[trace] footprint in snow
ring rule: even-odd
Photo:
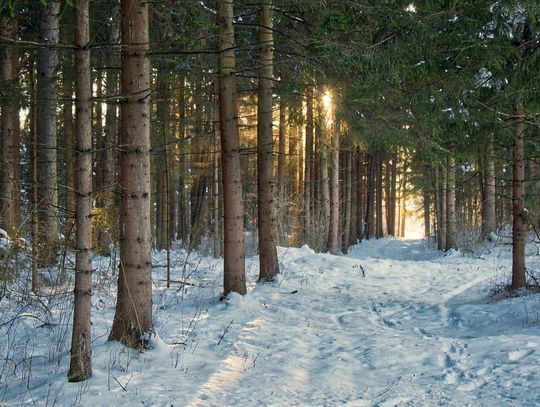
[[[536,351],[532,349],[526,349],[528,350],[523,350],[513,351],[508,353],[508,357],[510,361],[515,362],[520,360],[534,353]]]

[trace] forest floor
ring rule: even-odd
[[[272,284],[257,284],[258,258],[248,258],[249,293],[244,297],[232,294],[226,302],[219,302],[222,261],[178,251],[173,252],[172,287],[165,289],[165,253],[155,254],[154,283],[154,317],[156,333],[151,350],[141,354],[106,340],[114,313],[116,288],[110,259],[96,259],[96,291],[93,299],[94,375],[90,381],[74,384],[66,382],[71,317],[69,292],[37,297],[26,294],[25,301],[15,285],[7,290],[0,302],[2,359],[0,405],[115,406],[527,406],[540,406],[540,295],[524,292],[514,298],[496,292],[509,278],[511,245],[495,244],[465,253],[456,251],[445,255],[432,249],[426,240],[381,239],[364,242],[351,248],[349,255],[316,254],[309,248],[279,248],[282,273]],[[539,268],[539,254],[528,256],[528,269]]]

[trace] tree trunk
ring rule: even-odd
[[[351,220],[352,199],[351,180],[352,176],[351,172],[352,160],[352,150],[344,150],[344,165],[343,177],[344,195],[343,232],[342,234],[341,249],[344,254],[348,254],[349,242],[350,238]]]
[[[513,235],[512,242],[513,246],[512,257],[512,281],[511,285],[512,289],[524,288],[526,284],[525,263],[525,226],[528,219],[528,214],[524,207],[524,189],[525,171],[524,148],[524,139],[526,128],[524,113],[524,106],[523,97],[520,97],[515,108],[516,131],[514,139],[513,152],[513,174],[512,193]]]
[[[213,144],[213,158],[212,156],[213,164],[213,219],[214,227],[213,234],[214,232],[213,241],[213,254],[215,258],[219,258],[221,255],[221,240],[220,213],[220,189],[219,166],[219,143],[220,139],[219,124],[219,104],[217,98],[217,93],[215,93],[214,98],[213,111],[214,109],[213,132],[214,137]]]
[[[424,236],[425,238],[429,238],[431,233],[431,224],[430,220],[431,220],[430,214],[431,200],[431,195],[427,185],[425,185],[423,189],[423,202],[424,224]]]
[[[355,173],[356,177],[357,189],[357,200],[358,202],[356,230],[357,228],[357,239],[360,243],[363,238],[364,230],[365,208],[365,179],[364,175],[365,171],[365,167],[364,163],[365,159],[365,154],[361,152],[360,147],[357,148],[358,159]]]
[[[177,239],[181,241],[184,248],[189,246],[188,238],[189,234],[188,217],[189,201],[187,189],[187,182],[189,167],[189,142],[186,138],[186,110],[185,79],[183,75],[180,75],[179,81],[178,110],[178,118],[179,147],[179,162],[178,191],[179,195],[178,202],[178,212]]]
[[[38,170],[38,214],[39,220],[38,225],[39,229],[38,238],[39,243],[38,250],[38,266],[43,267],[51,266],[56,263],[56,257],[58,248],[59,224],[57,209],[58,205],[57,176],[57,151],[56,96],[57,92],[56,79],[56,73],[58,65],[58,51],[53,47],[39,48],[38,55],[37,101],[37,126],[38,148],[37,152]],[[41,39],[51,45],[57,44],[59,37],[59,23],[58,18],[61,4],[60,0],[50,0],[41,7],[39,26]]]
[[[376,238],[378,239],[384,237],[383,226],[383,162],[383,154],[380,150],[377,154],[376,178],[377,182],[376,191]]]
[[[286,129],[286,105],[283,97],[279,97],[279,118],[278,151],[278,167],[277,172],[278,194],[278,227],[279,231],[278,238],[278,244],[287,244],[286,221],[286,210],[287,206],[286,185],[286,136],[287,138]]]
[[[324,124],[324,115],[322,102],[321,104],[320,102],[318,112],[318,124],[317,128],[320,135],[320,161],[321,183],[320,187],[321,195],[321,222],[322,224],[320,232],[322,236],[322,240],[320,244],[320,250],[323,250],[327,248],[328,238],[330,227],[331,208],[330,199],[329,173],[328,166],[329,154],[327,130],[323,128]]]
[[[332,254],[337,254],[339,245],[340,202],[339,175],[340,131],[340,122],[338,116],[335,114],[334,121],[334,125],[332,141],[331,164],[331,191],[330,204],[331,208],[330,215],[330,224],[328,244],[328,251]]]
[[[357,243],[358,236],[357,234],[357,230],[358,206],[358,185],[355,174],[355,171],[357,167],[357,163],[360,158],[358,152],[356,148],[352,147],[350,154],[351,155],[349,169],[349,180],[351,191],[351,214],[349,240],[349,245],[353,245]]]
[[[299,145],[300,141],[298,137],[299,133],[298,129],[299,125],[293,121],[299,121],[301,107],[301,103],[296,100],[291,103],[289,110],[289,121],[290,125],[289,132],[289,152],[288,179],[289,183],[288,194],[288,217],[289,221],[288,226],[289,246],[295,246],[299,244],[299,230],[301,227],[299,204],[300,191],[299,184],[299,174],[300,162]]]
[[[236,64],[233,19],[233,0],[218,0],[217,16],[219,27],[219,91],[223,189],[224,211],[224,297],[233,291],[243,295],[247,291],[246,287],[245,266],[244,262],[245,254],[244,232],[243,228],[244,216],[240,160],[240,150],[237,119],[238,115],[236,85]]]
[[[375,154],[373,151],[368,157],[368,168],[366,176],[367,178],[366,189],[367,189],[365,218],[364,225],[364,237],[369,240],[373,236],[374,222],[373,223],[374,217],[374,192],[375,164]]]
[[[68,72],[64,72],[64,96],[66,99],[64,103],[63,116],[63,126],[65,142],[66,182],[66,208],[69,216],[74,218],[76,201],[75,190],[75,173],[74,154],[75,150],[74,145],[73,110],[73,80],[71,74]],[[71,69],[71,67],[65,67],[64,70]]]
[[[401,190],[401,197],[402,195],[401,204],[402,208],[401,209],[401,222],[399,236],[403,238],[405,237],[406,230],[407,208],[407,167],[405,163],[403,167],[403,172]]]
[[[446,205],[447,201],[446,196],[446,172],[444,167],[441,169],[437,167],[436,172],[436,178],[438,182],[437,188],[439,196],[438,203],[438,232],[439,230],[438,239],[438,249],[443,251],[446,247],[447,225]]]
[[[272,97],[273,65],[273,35],[272,31],[273,25],[271,2],[267,1],[260,7],[259,48],[258,97],[258,126],[257,163],[258,185],[258,221],[259,243],[259,263],[260,267],[259,276],[259,281],[271,281],[279,272],[279,267],[276,248],[277,230],[273,170],[273,152],[272,119],[273,108]]]
[[[68,374],[68,381],[75,382],[86,380],[92,375],[91,352],[91,306],[92,284],[92,224],[91,220],[92,200],[92,113],[91,106],[92,90],[90,60],[90,52],[87,47],[90,39],[89,24],[89,0],[80,0],[76,3],[75,14],[76,62],[76,84],[77,166],[76,182],[77,186],[76,205],[76,254],[73,323],[70,366]]]
[[[117,205],[115,204],[116,162],[116,147],[118,143],[118,116],[117,99],[115,98],[107,102],[105,116],[105,123],[103,139],[102,164],[102,189],[100,193],[102,197],[102,204],[106,221],[106,225],[102,228],[103,231],[99,237],[99,244],[103,254],[110,255],[110,245],[118,240],[118,220]],[[110,39],[111,43],[116,44],[120,42],[120,4],[114,6],[111,15],[111,26]],[[113,68],[107,71],[105,83],[106,93],[109,98],[114,95],[118,95],[118,74]]]
[[[312,218],[311,208],[312,204],[313,181],[313,148],[314,144],[313,113],[313,86],[309,85],[308,84],[306,100],[306,116],[305,139],[305,154],[304,177],[304,225],[303,230],[304,242],[311,245],[312,241],[312,232],[311,228]]]
[[[31,209],[30,213],[31,217],[32,258],[31,265],[31,288],[32,292],[37,294],[39,289],[38,276],[38,257],[40,248],[38,243],[39,237],[38,191],[38,163],[37,152],[38,148],[37,127],[37,70],[36,63],[32,58],[30,65],[29,82],[31,86],[30,115],[31,149]]]
[[[447,200],[447,233],[445,250],[457,249],[456,210],[456,196],[455,161],[454,157],[447,157],[447,192],[446,196]]]
[[[121,201],[120,224],[120,261],[116,310],[109,339],[119,341],[128,346],[143,349],[147,347],[150,334],[152,330],[151,232],[150,215],[150,111],[149,107],[150,89],[150,62],[148,56],[149,41],[148,20],[148,2],[141,0],[121,0],[121,25],[123,49],[122,56],[122,92],[124,100],[121,106],[121,130],[120,181]]]
[[[483,216],[482,223],[482,239],[489,239],[491,234],[496,231],[496,202],[495,198],[496,194],[495,185],[495,165],[493,157],[492,141],[490,140],[484,152],[483,163],[484,161],[483,182],[483,198],[482,205],[483,209],[482,212]]]
[[[163,64],[159,64],[157,71],[156,92],[157,90],[156,112],[157,120],[155,123],[156,144],[154,150],[158,152],[155,163],[156,169],[155,173],[157,189],[156,194],[156,250],[167,250],[170,248],[169,229],[169,207],[168,180],[169,176],[168,171],[168,133],[167,129],[168,117],[168,105],[170,97],[169,93],[167,68]]]
[[[0,49],[0,82],[3,88],[3,96],[1,102],[1,130],[0,154],[1,158],[0,165],[0,226],[13,238],[19,236],[21,202],[20,189],[20,131],[19,108],[19,92],[18,87],[19,81],[18,53],[16,48],[5,46]],[[1,19],[0,35],[12,39],[17,39],[17,20],[5,17]]]
[[[391,158],[390,171],[390,193],[389,206],[387,210],[390,212],[389,223],[387,226],[389,235],[394,236],[396,235],[396,195],[397,173],[397,155],[398,154],[394,153]]]

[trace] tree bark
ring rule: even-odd
[[[322,103],[319,103],[318,112],[318,124],[317,128],[320,135],[319,137],[320,141],[320,169],[321,177],[320,181],[321,207],[321,217],[322,223],[320,232],[323,238],[318,249],[323,250],[327,248],[328,238],[330,227],[330,215],[331,211],[328,163],[329,158],[328,155],[329,150],[328,145],[327,129],[323,128],[324,124],[324,112]]]
[[[150,108],[150,62],[148,56],[149,41],[148,18],[148,2],[141,0],[121,0],[122,60],[122,92],[124,100],[121,107],[120,180],[121,201],[120,224],[120,261],[116,310],[109,339],[118,341],[130,347],[146,349],[152,329],[151,228],[150,219]]]
[[[384,237],[383,226],[383,152],[378,150],[377,155],[376,178],[376,238],[378,239]]]
[[[447,202],[446,206],[447,210],[447,233],[445,249],[446,251],[457,248],[456,211],[456,196],[455,161],[454,157],[447,157],[447,192],[446,194]]]
[[[20,130],[18,90],[19,80],[18,53],[15,47],[4,46],[0,51],[0,82],[3,86],[3,96],[1,102],[1,118],[0,167],[0,226],[8,233],[10,237],[15,238],[19,235],[21,203],[20,186]],[[16,39],[18,29],[17,20],[5,17],[1,19],[0,35],[7,38]]]
[[[312,245],[312,232],[311,228],[312,218],[312,214],[311,210],[312,204],[313,178],[313,148],[314,144],[313,111],[313,87],[308,83],[306,101],[306,116],[305,139],[305,153],[304,176],[304,221],[303,232],[304,242]]]
[[[344,167],[343,171],[344,201],[343,226],[341,246],[341,249],[344,254],[348,254],[349,243],[350,237],[351,221],[352,199],[351,180],[352,176],[351,172],[352,160],[352,150],[344,150]]]
[[[495,165],[493,157],[492,141],[490,140],[485,150],[483,160],[484,164],[483,179],[483,198],[482,205],[483,209],[482,214],[483,214],[482,225],[482,239],[489,239],[490,235],[496,231],[496,202],[495,198],[496,194],[495,185]]]
[[[441,169],[437,167],[436,170],[436,174],[438,195],[438,249],[443,251],[446,247],[447,225],[446,204],[447,202],[446,195],[446,172],[444,167]]]
[[[366,207],[364,225],[364,237],[369,240],[373,236],[374,222],[374,200],[375,192],[374,194],[375,174],[375,151],[368,155],[368,167],[366,176],[367,180],[366,187],[367,191],[366,196]]]
[[[92,284],[92,224],[91,220],[92,198],[92,116],[91,104],[92,92],[89,43],[90,38],[89,25],[89,0],[78,0],[75,8],[76,68],[76,124],[77,128],[76,221],[76,253],[74,299],[73,324],[68,380],[72,382],[87,380],[92,374],[91,351],[91,306]]]
[[[512,289],[524,288],[526,284],[525,263],[525,226],[528,219],[528,214],[524,206],[524,192],[525,170],[524,147],[524,139],[526,128],[523,97],[520,97],[516,105],[514,112],[516,119],[516,130],[513,147],[513,172],[512,193],[513,235],[512,242],[513,246],[512,257],[512,281],[511,285]]]
[[[166,250],[170,249],[169,219],[169,199],[168,186],[169,182],[168,143],[168,105],[170,97],[168,86],[168,78],[167,69],[163,64],[159,64],[157,71],[156,92],[157,90],[156,113],[157,118],[155,132],[157,136],[155,151],[160,153],[156,158],[156,169],[155,173],[157,186],[156,197],[156,242],[155,246],[157,250]]]
[[[431,235],[431,214],[430,210],[431,206],[431,194],[429,190],[428,189],[427,185],[425,185],[422,192],[423,192],[424,216],[424,237],[427,238]]]
[[[100,233],[98,237],[98,245],[101,252],[105,255],[110,255],[111,243],[118,241],[118,220],[117,205],[115,205],[116,173],[116,147],[118,143],[118,115],[117,99],[111,97],[118,94],[118,73],[113,69],[109,69],[106,74],[105,83],[105,91],[108,98],[105,115],[105,125],[103,131],[103,137],[101,157],[101,172],[102,176],[101,189],[99,192],[101,196],[101,203],[106,224],[100,228]],[[111,14],[111,21],[110,42],[114,44],[118,44],[120,40],[120,5],[118,4],[113,6]],[[115,66],[118,61],[116,55],[113,59]]]
[[[332,254],[337,254],[339,245],[340,203],[339,173],[340,133],[340,123],[339,118],[335,113],[334,118],[334,126],[333,130],[331,158],[330,157],[331,167],[331,190],[330,205],[331,209],[330,214],[330,224],[328,246],[328,251]]]
[[[273,152],[272,119],[273,108],[272,97],[273,67],[273,36],[272,3],[266,0],[260,7],[259,48],[258,97],[258,110],[257,114],[258,120],[257,168],[258,182],[258,221],[259,243],[259,281],[272,281],[279,272],[279,267],[276,248],[277,236],[277,226],[275,202],[273,170]]]
[[[233,0],[217,0],[217,16],[219,28],[219,94],[223,189],[224,211],[224,297],[231,292],[236,292],[242,295],[246,293],[244,229],[243,228],[244,216],[240,159],[240,150],[237,119],[238,115],[236,87],[236,63],[233,18]]]
[[[53,46],[58,43],[59,35],[59,23],[58,18],[61,4],[60,0],[50,0],[41,7],[39,23],[40,38],[52,46],[38,49],[37,105],[37,126],[38,148],[37,152],[38,170],[38,225],[39,229],[38,238],[38,266],[45,267],[55,264],[58,249],[59,223],[57,209],[58,205],[57,164],[57,153],[56,96],[57,92],[56,75],[58,64],[58,52]]]
[[[63,125],[66,154],[65,152],[66,170],[66,208],[69,216],[72,217],[75,213],[76,198],[75,191],[75,158],[73,118],[73,78],[69,72],[64,72],[64,96],[66,99],[64,103],[63,116]],[[70,69],[66,65],[65,70]]]
[[[278,244],[287,244],[286,224],[287,198],[286,168],[287,170],[286,157],[286,142],[287,134],[286,130],[287,126],[286,117],[286,103],[282,95],[279,99],[279,121],[278,144],[278,167],[277,172],[278,194],[278,228],[279,232],[278,237]]]
[[[358,147],[357,150],[358,155],[358,159],[355,174],[356,174],[357,190],[357,200],[358,202],[356,230],[357,228],[357,239],[360,243],[364,236],[365,205],[365,179],[364,175],[365,171],[365,153],[361,152],[360,147]]]

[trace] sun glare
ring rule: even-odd
[[[326,126],[328,129],[332,127],[333,121],[333,113],[334,107],[332,91],[330,89],[326,89],[322,97],[322,102],[325,112],[325,118]]]

